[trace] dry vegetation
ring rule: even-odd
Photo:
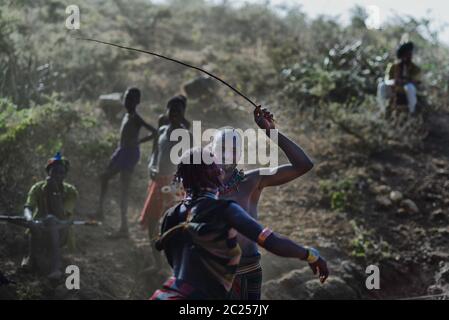
[[[77,210],[81,217],[94,210],[98,184],[97,178],[117,142],[118,124],[108,120],[97,105],[99,94],[124,91],[132,83],[141,88],[144,97],[140,111],[153,125],[169,97],[179,92],[182,84],[198,76],[196,72],[152,57],[76,40],[77,36],[86,36],[163,53],[203,67],[223,77],[275,113],[279,128],[301,144],[315,160],[316,166],[312,173],[288,185],[265,191],[260,205],[261,221],[301,242],[318,246],[329,259],[335,275],[326,287],[320,289],[297,262],[265,259],[265,296],[269,298],[395,298],[447,291],[449,260],[449,183],[449,72],[448,49],[439,43],[429,27],[429,21],[399,17],[380,30],[368,30],[363,23],[364,11],[354,8],[352,23],[345,28],[330,18],[309,19],[297,8],[291,8],[282,18],[263,5],[249,5],[237,10],[224,5],[209,5],[200,0],[171,1],[169,5],[154,5],[144,0],[80,1],[82,23],[80,31],[69,31],[64,28],[66,2],[62,0],[5,1],[0,6],[0,208],[2,213],[20,213],[28,188],[43,176],[43,166],[48,156],[61,149],[74,165],[68,179],[81,191]],[[150,143],[144,147],[133,185],[131,215],[133,238],[119,244],[105,239],[105,232],[118,223],[117,193],[111,193],[106,226],[102,229],[78,229],[78,251],[66,255],[67,260],[79,265],[82,271],[82,290],[74,295],[40,280],[41,276],[22,274],[16,270],[26,247],[21,230],[0,224],[0,270],[17,281],[18,285],[0,288],[0,298],[44,298],[145,299],[161,282],[164,275],[145,274],[143,270],[152,263],[146,236],[135,223],[144,200],[147,184],[146,157],[151,151]],[[405,32],[416,43],[418,64],[422,67],[423,75],[420,103],[424,108],[417,118],[400,115],[388,120],[378,114],[374,98],[378,78],[382,77],[387,62],[394,58],[394,49]],[[213,96],[200,100],[189,100],[188,118],[203,121],[203,128],[230,125],[245,128],[251,126],[251,107],[224,87],[218,87]],[[364,268],[371,263],[381,265],[381,290],[373,294],[364,289]],[[390,197],[391,192],[400,192],[402,197]]]

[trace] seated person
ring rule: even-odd
[[[60,220],[65,220],[69,219],[73,216],[78,193],[76,189],[73,185],[63,182],[69,169],[69,161],[63,157],[58,152],[53,158],[49,159],[46,167],[46,171],[48,175],[46,179],[35,184],[30,189],[25,206],[24,213],[25,218],[29,221],[35,220],[46,220],[49,224],[52,216]],[[62,265],[60,248],[69,241],[73,241],[73,237],[70,233],[70,229],[66,228],[56,230],[51,228],[38,228],[30,230],[29,239],[29,255],[22,260],[22,268],[32,268],[37,267],[38,255],[44,250],[48,251],[50,255],[51,272],[48,277],[51,279],[59,279],[62,275],[61,269]]]
[[[397,51],[397,58],[400,60],[396,63],[390,63],[387,68],[385,80],[380,82],[378,86],[377,96],[378,102],[384,112],[391,102],[396,105],[407,105],[409,112],[413,115],[416,111],[417,99],[417,90],[416,88],[419,83],[420,72],[420,68],[412,62],[413,57],[414,45],[412,42],[408,42],[401,45]]]

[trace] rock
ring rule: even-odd
[[[307,281],[311,279],[311,272],[308,266],[304,268],[299,270],[294,270],[288,273],[280,278],[275,280],[271,280],[267,282],[263,285],[263,293],[264,299],[277,300],[285,300],[308,299],[309,297],[308,293],[304,286]]]
[[[434,158],[433,160],[432,158],[432,163],[437,167],[438,167],[442,168],[446,166],[447,163],[445,163],[447,162],[441,159],[438,159]]]
[[[322,177],[329,176],[333,171],[334,173],[335,169],[338,165],[337,163],[329,161],[324,161],[316,165],[314,169],[317,176]]]
[[[440,208],[441,209],[434,210],[431,214],[431,220],[436,221],[440,221],[445,219],[446,217],[442,209]]]
[[[337,275],[343,280],[356,292],[360,295],[365,291],[365,282],[366,276],[365,269],[358,264],[346,260],[340,263],[339,267],[335,267],[331,266],[333,274],[335,273]]]
[[[449,170],[443,169],[437,169],[436,172],[438,175],[447,176],[449,175]]]
[[[309,267],[298,270],[294,270],[282,277],[276,280],[271,280],[265,283],[263,287],[263,299],[286,300],[300,300],[323,299],[358,299],[358,294],[343,280],[336,276],[332,276],[323,284],[311,274]]]
[[[449,227],[444,227],[442,228],[438,228],[437,230],[438,234],[442,235],[443,236],[448,236],[449,234]]]
[[[302,266],[297,259],[287,259],[276,256],[270,253],[262,255],[261,263],[263,270],[263,275],[264,281],[272,280],[273,279],[278,278],[292,270],[295,270]]]
[[[386,194],[390,192],[391,192],[391,188],[387,185],[377,185],[372,188],[372,189],[375,194]]]
[[[66,287],[65,285],[59,285],[55,288],[54,293],[54,298],[60,300],[68,299],[66,298],[69,296],[70,292]]]
[[[430,258],[432,263],[437,263],[441,261],[449,261],[449,253],[441,251],[434,251],[430,253]]]
[[[428,287],[427,292],[430,295],[435,295],[442,294],[443,292],[443,288],[440,287],[436,285],[433,285]]]
[[[335,277],[330,278],[322,285],[318,279],[308,281],[305,285],[309,295],[309,299],[317,300],[336,300],[357,299],[357,295],[355,291],[350,287],[341,279],[341,278]]]
[[[388,208],[392,206],[393,204],[391,200],[386,196],[377,196],[376,199],[376,203],[377,203],[379,207],[384,208]]]
[[[190,98],[196,99],[213,94],[213,92],[216,86],[216,82],[213,78],[205,76],[200,76],[188,82],[183,85],[183,89],[187,96]]]
[[[437,273],[436,278],[435,278],[438,284],[449,284],[449,263],[444,263],[439,272]]]
[[[103,110],[108,120],[112,122],[117,121],[124,112],[125,112],[122,101],[122,93],[115,92],[110,94],[100,95],[99,100],[99,108]]]
[[[442,200],[443,196],[442,195],[429,192],[424,195],[424,199],[428,201],[435,201]]]
[[[375,163],[371,165],[370,168],[373,173],[378,175],[382,177],[383,176],[384,166],[379,163]]]
[[[441,261],[439,265],[439,270],[435,275],[434,280],[435,278],[435,283],[427,289],[430,294],[446,294],[446,297],[449,297],[449,262],[445,262]]]
[[[397,191],[391,191],[389,196],[391,201],[396,202],[398,202],[402,200],[403,198],[403,196],[401,192]]]
[[[419,213],[419,209],[415,203],[413,201],[409,199],[404,199],[406,200],[401,201],[401,207],[409,213],[415,214]]]

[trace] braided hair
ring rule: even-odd
[[[217,189],[222,186],[222,182],[220,176],[222,172],[218,165],[214,161],[209,164],[205,161],[206,157],[210,159],[214,156],[208,150],[198,147],[197,148],[193,148],[184,153],[178,166],[175,176],[175,182],[181,182],[188,193],[195,194],[206,189]]]

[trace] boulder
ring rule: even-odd
[[[449,227],[441,227],[443,228],[438,228],[437,231],[438,234],[442,236],[449,236]]]
[[[276,256],[270,253],[262,254],[261,264],[263,269],[263,277],[264,281],[272,280],[273,279],[278,278],[292,270],[298,269],[305,264],[297,259],[287,259]]]
[[[344,281],[338,277],[331,277],[322,285],[318,279],[311,280],[306,283],[305,286],[307,289],[309,295],[309,299],[318,300],[339,300],[356,299],[358,298],[356,292]]]
[[[419,209],[417,205],[411,200],[410,199],[406,199],[402,201],[401,202],[401,208],[402,208],[408,213],[415,214],[419,213]]]
[[[100,95],[99,99],[99,103],[98,105],[100,109],[104,112],[108,120],[113,122],[120,118],[123,113],[125,112],[122,101],[122,93],[115,92],[115,93]]]
[[[214,79],[210,77],[205,76],[201,76],[187,82],[183,85],[183,89],[186,94],[188,98],[197,99],[201,98],[205,96],[212,95],[214,90],[216,87],[216,83]]]
[[[377,196],[376,198],[376,202],[379,207],[382,208],[390,208],[393,204],[393,203],[388,197],[384,196]]]
[[[403,198],[403,196],[401,192],[397,191],[391,191],[389,196],[391,201],[396,202],[398,202],[402,200]]]
[[[294,270],[280,278],[276,280],[271,280],[264,284],[263,289],[263,298],[277,300],[306,300],[337,299],[357,299],[358,295],[344,280],[336,276],[332,276],[322,285],[319,280],[315,278],[308,267],[298,270]]]
[[[379,195],[382,194],[386,194],[390,192],[391,192],[391,188],[387,185],[377,185],[372,188],[372,189],[374,193]]]
[[[263,290],[262,294],[264,299],[277,300],[285,300],[308,299],[309,295],[305,287],[305,283],[310,280],[312,274],[310,269],[308,266],[299,270],[294,270],[275,280],[271,280],[263,284]]]
[[[441,261],[449,261],[449,254],[448,252],[438,251],[434,251],[430,253],[430,258],[432,263],[437,263]]]
[[[431,214],[431,220],[436,221],[441,221],[445,219],[446,217],[444,212],[441,208],[434,210]]]

